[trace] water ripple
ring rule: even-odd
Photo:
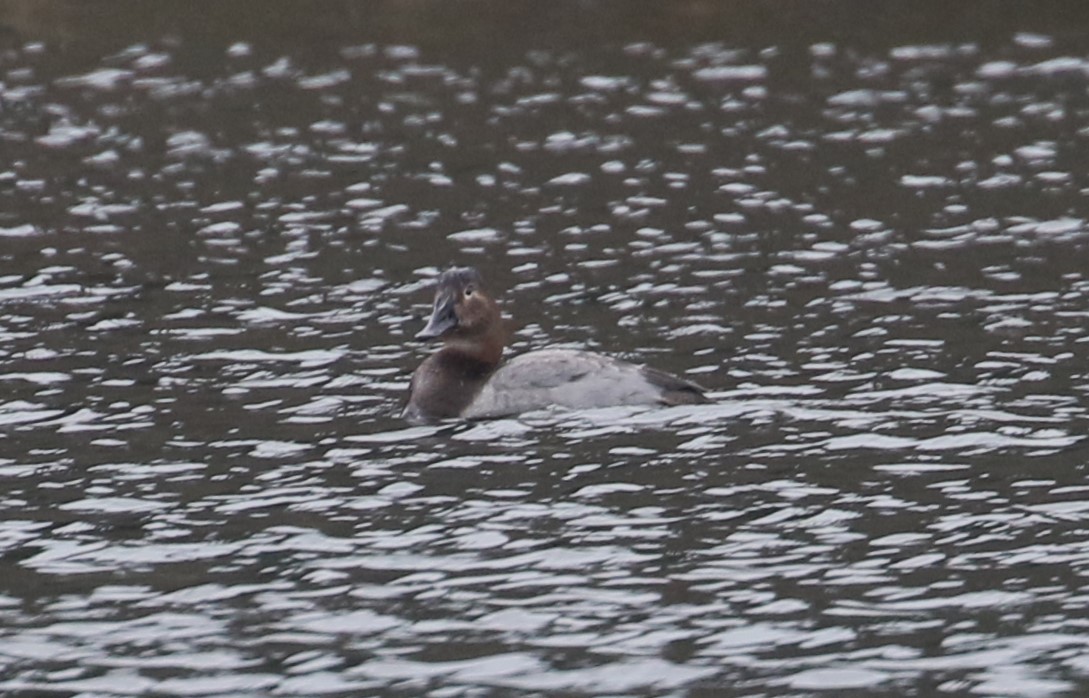
[[[212,48],[190,33],[138,41],[104,58],[14,38],[2,56],[0,128],[10,164],[0,175],[0,476],[6,515],[0,522],[0,691],[24,693],[262,695],[567,693],[582,694],[806,693],[1048,695],[1084,693],[1089,662],[1084,629],[1085,518],[1086,236],[1080,95],[1069,82],[1086,72],[1080,48],[1059,34],[1018,32],[955,41],[811,43],[803,31],[746,42],[595,42],[566,50],[496,45],[486,64],[473,55],[476,38],[446,52],[433,43],[360,43],[328,28],[328,53],[296,42],[294,26],[276,52],[248,39]],[[431,349],[410,340],[428,313],[430,278],[451,263],[478,265],[504,297],[515,352],[552,344],[598,350],[686,375],[709,386],[710,405],[541,411],[488,422],[409,426],[398,417],[411,370]]]

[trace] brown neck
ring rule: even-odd
[[[445,338],[441,352],[453,354],[458,354],[488,367],[489,371],[495,368],[500,362],[506,341],[506,334],[502,323],[495,323],[485,333],[469,337],[464,337],[455,335]]]

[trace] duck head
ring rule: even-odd
[[[466,267],[447,270],[438,277],[431,316],[426,326],[414,336],[421,340],[441,338],[447,343],[470,341],[492,335],[501,330],[502,320],[498,305],[484,290],[482,277],[475,268]]]

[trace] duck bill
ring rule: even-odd
[[[421,340],[427,340],[440,337],[457,327],[458,321],[455,312],[455,305],[453,297],[441,297],[436,299],[432,314],[425,328],[416,334],[415,338]]]

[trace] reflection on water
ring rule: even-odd
[[[1086,491],[1087,229],[1085,46],[1062,34],[1012,29],[983,40],[888,43],[775,36],[762,43],[635,38],[618,27],[613,40],[560,51],[532,45],[483,61],[476,46],[350,40],[343,31],[316,51],[307,40],[275,46],[159,30],[91,59],[54,36],[8,35],[0,61],[0,429],[0,691],[81,695],[390,695],[831,693],[1029,695],[1079,694],[1088,688]],[[429,349],[409,341],[427,314],[429,276],[452,262],[482,267],[516,321],[515,351],[552,343],[598,349],[692,377],[712,389],[712,405],[538,413],[488,422],[415,427],[396,418],[411,370]]]

